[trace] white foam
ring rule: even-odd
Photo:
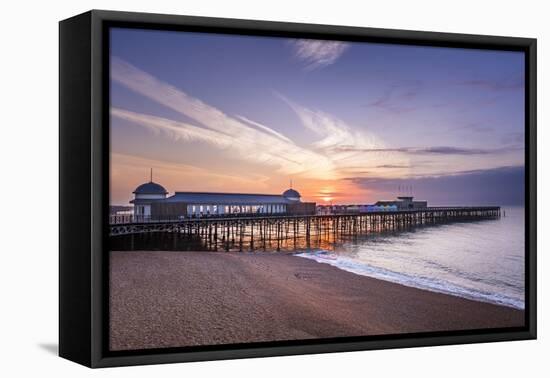
[[[469,299],[502,305],[519,309],[524,309],[524,302],[514,298],[497,293],[493,293],[485,292],[461,286],[442,280],[429,277],[409,275],[405,273],[397,272],[359,262],[348,257],[335,254],[322,250],[296,254],[296,256],[314,260],[320,263],[325,263],[346,271],[360,275],[367,276],[408,286],[461,297]]]

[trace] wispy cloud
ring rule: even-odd
[[[386,148],[376,148],[370,149],[368,148],[364,149],[351,146],[342,146],[338,148],[343,151],[351,151],[367,153],[392,152],[419,155],[485,155],[506,153],[523,149],[523,146],[512,145],[514,146],[508,146],[497,148],[470,148],[447,146],[423,147],[408,147]]]
[[[364,177],[347,177],[345,180],[366,184],[384,183],[397,184],[406,182],[410,183],[417,180],[446,177],[453,177],[467,175],[473,175],[484,174],[488,172],[506,172],[510,170],[523,170],[524,166],[501,166],[497,167],[478,169],[447,171],[435,171],[425,174],[415,174],[404,177],[389,178],[376,176]]]
[[[340,175],[344,175],[352,173],[367,175],[373,171],[383,175],[391,175],[399,173],[377,168],[386,163],[408,167],[408,159],[395,153],[386,147],[383,141],[375,135],[363,129],[352,127],[345,122],[323,111],[310,109],[298,104],[284,96],[277,93],[280,98],[289,105],[299,118],[303,126],[322,138],[312,143],[312,147],[317,151],[330,158],[334,163]],[[360,152],[364,150],[377,150],[381,153],[371,155],[367,157]]]
[[[301,148],[291,143],[286,142],[280,143],[278,138],[264,137],[259,133],[255,135],[257,140],[247,140],[238,135],[228,135],[218,131],[196,126],[186,123],[155,116],[139,113],[112,107],[111,116],[128,121],[157,133],[163,133],[175,140],[193,141],[204,142],[221,149],[228,149],[242,158],[257,163],[275,166],[280,173],[291,175],[296,174],[317,177],[332,173],[330,162],[323,165],[324,157],[313,152]],[[317,161],[319,169],[315,168]]]
[[[279,138],[284,141],[292,143],[292,142],[289,138],[278,132],[262,124],[255,121],[249,119],[243,116],[237,116],[239,115],[235,116],[242,121],[243,121],[260,129],[261,130],[266,132]]]
[[[458,83],[459,85],[476,87],[492,91],[500,92],[501,91],[517,90],[524,89],[524,77],[519,75],[498,80],[479,79],[465,80]]]
[[[314,40],[306,39],[298,39],[300,40],[291,41],[290,44],[294,51],[295,56],[305,64],[305,70],[312,70],[328,66],[336,62],[349,47],[348,43],[337,41]]]
[[[365,105],[369,107],[381,109],[394,113],[404,113],[416,110],[417,107],[414,103],[414,101],[421,90],[423,83],[417,80],[410,81],[406,81],[393,84],[377,99]]]
[[[160,117],[134,112],[114,107],[111,110],[111,116],[145,127],[158,134],[163,133],[175,140],[198,141],[205,142],[223,148],[227,148],[236,142],[236,138],[216,131],[207,129],[189,124]]]
[[[394,169],[399,169],[410,168],[410,166],[403,165],[389,164],[385,164],[377,166],[377,168]]]
[[[230,149],[243,158],[253,162],[274,166],[281,174],[298,174],[315,177],[331,177],[334,173],[334,166],[329,158],[309,149],[300,147],[282,134],[262,124],[242,118],[230,116],[218,109],[198,99],[114,56],[111,67],[111,78],[126,87],[195,121],[198,125],[191,124],[145,114],[136,113],[121,109],[113,109],[112,115],[148,128],[157,132],[163,132],[175,139],[198,140],[222,148]]]
[[[289,105],[299,118],[303,126],[323,138],[313,143],[313,146],[319,149],[328,150],[336,148],[340,146],[352,146],[358,148],[380,148],[384,146],[383,142],[373,134],[364,131],[362,132],[355,130],[343,121],[327,113],[320,110],[313,110],[300,105],[284,96],[278,93],[275,94]]]

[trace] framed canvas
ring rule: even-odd
[[[59,353],[63,357],[90,367],[99,367],[529,339],[536,338],[536,39],[102,11],[94,10],[60,22],[60,186]]]

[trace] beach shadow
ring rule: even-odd
[[[45,351],[51,354],[58,355],[58,344],[56,343],[41,343],[37,345],[39,347]]]

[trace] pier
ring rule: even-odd
[[[337,241],[377,233],[392,232],[410,230],[417,227],[453,222],[470,221],[499,218],[501,214],[500,207],[432,207],[418,210],[318,215],[267,216],[263,215],[240,217],[215,217],[168,219],[156,219],[132,216],[110,216],[109,236],[131,235],[155,233],[169,233],[191,239],[200,241],[204,250],[215,251],[249,251],[262,250],[266,251],[311,248],[320,248]]]

